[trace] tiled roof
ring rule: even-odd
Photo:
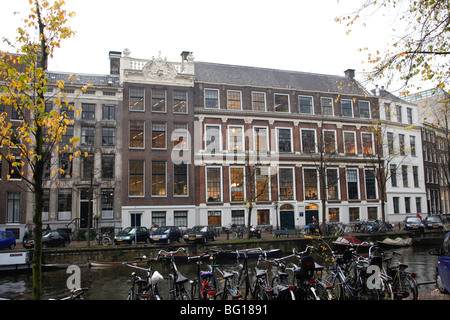
[[[120,87],[119,75],[111,75],[107,74],[103,75],[91,74],[74,74],[66,72],[57,72],[49,71],[47,73],[50,83],[54,83],[60,80],[68,81],[68,77],[72,74],[76,80],[73,83],[83,85],[90,83],[94,86],[101,86]]]
[[[242,66],[219,64],[215,63],[195,62],[195,80],[199,82],[244,86],[267,87],[283,89],[287,88],[308,91],[314,91],[356,95],[370,95],[357,81],[348,77],[301,72]]]

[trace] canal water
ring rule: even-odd
[[[125,266],[118,266],[109,268],[87,267],[81,267],[81,287],[89,288],[86,298],[90,300],[125,300],[131,285],[131,273],[135,270]],[[399,248],[394,251],[401,253],[401,257],[395,259],[408,265],[408,271],[416,273],[418,282],[422,283],[434,281],[437,257],[429,255],[428,250],[439,246],[428,246],[422,245],[405,248]],[[29,272],[16,274],[6,273],[0,274],[0,298],[23,300],[32,299],[32,274]],[[68,295],[67,282],[71,274],[65,269],[56,269],[54,270],[43,271],[43,299],[60,299]],[[163,298],[168,299],[167,286],[167,276],[170,272],[169,264],[163,261],[152,263],[152,268],[159,271],[166,279],[160,286]],[[190,279],[195,278],[196,264],[177,264],[181,273]],[[220,270],[237,270],[237,262],[232,260],[220,262]],[[436,288],[435,284],[419,285],[419,291],[430,291]],[[255,266],[256,261],[249,261],[249,272]],[[326,261],[320,261],[322,257],[317,257],[317,263],[327,265]],[[257,267],[264,268],[266,263],[262,262]],[[272,266],[271,271],[275,271],[276,267]],[[143,275],[138,269],[137,273]]]

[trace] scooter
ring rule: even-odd
[[[259,239],[261,238],[261,230],[258,228],[254,228],[252,225],[250,228],[250,238],[255,237]]]

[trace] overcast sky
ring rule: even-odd
[[[228,0],[224,1],[204,0],[166,0],[162,1],[146,0],[66,0],[66,9],[77,14],[71,21],[72,29],[77,32],[74,38],[62,42],[62,48],[57,50],[54,58],[49,65],[49,70],[83,73],[105,74],[109,72],[108,51],[122,51],[126,48],[130,49],[132,57],[147,59],[159,54],[170,61],[180,61],[181,51],[192,51],[196,61],[211,62],[338,75],[342,75],[345,70],[351,68],[356,70],[357,78],[362,79],[362,71],[371,67],[366,62],[368,52],[358,52],[360,48],[368,47],[372,52],[382,49],[391,37],[392,21],[379,15],[366,21],[366,26],[356,28],[347,36],[347,27],[334,21],[335,16],[351,13],[358,8],[363,0]],[[20,21],[29,14],[28,0],[0,0],[0,37],[14,38],[18,27],[24,24]],[[0,48],[5,49],[5,45],[1,43]]]

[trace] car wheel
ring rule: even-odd
[[[65,241],[63,245],[65,247],[69,247],[70,242],[69,241]]]
[[[444,294],[448,293],[448,292],[444,286],[442,282],[441,276],[440,276],[439,272],[436,272],[436,284],[439,291]]]
[[[170,238],[167,239],[167,244],[170,244],[171,242]]]
[[[16,244],[15,243],[11,243],[9,247],[9,249],[13,250],[14,249],[15,249]]]
[[[147,238],[146,241],[147,244],[150,244],[150,238]]]

